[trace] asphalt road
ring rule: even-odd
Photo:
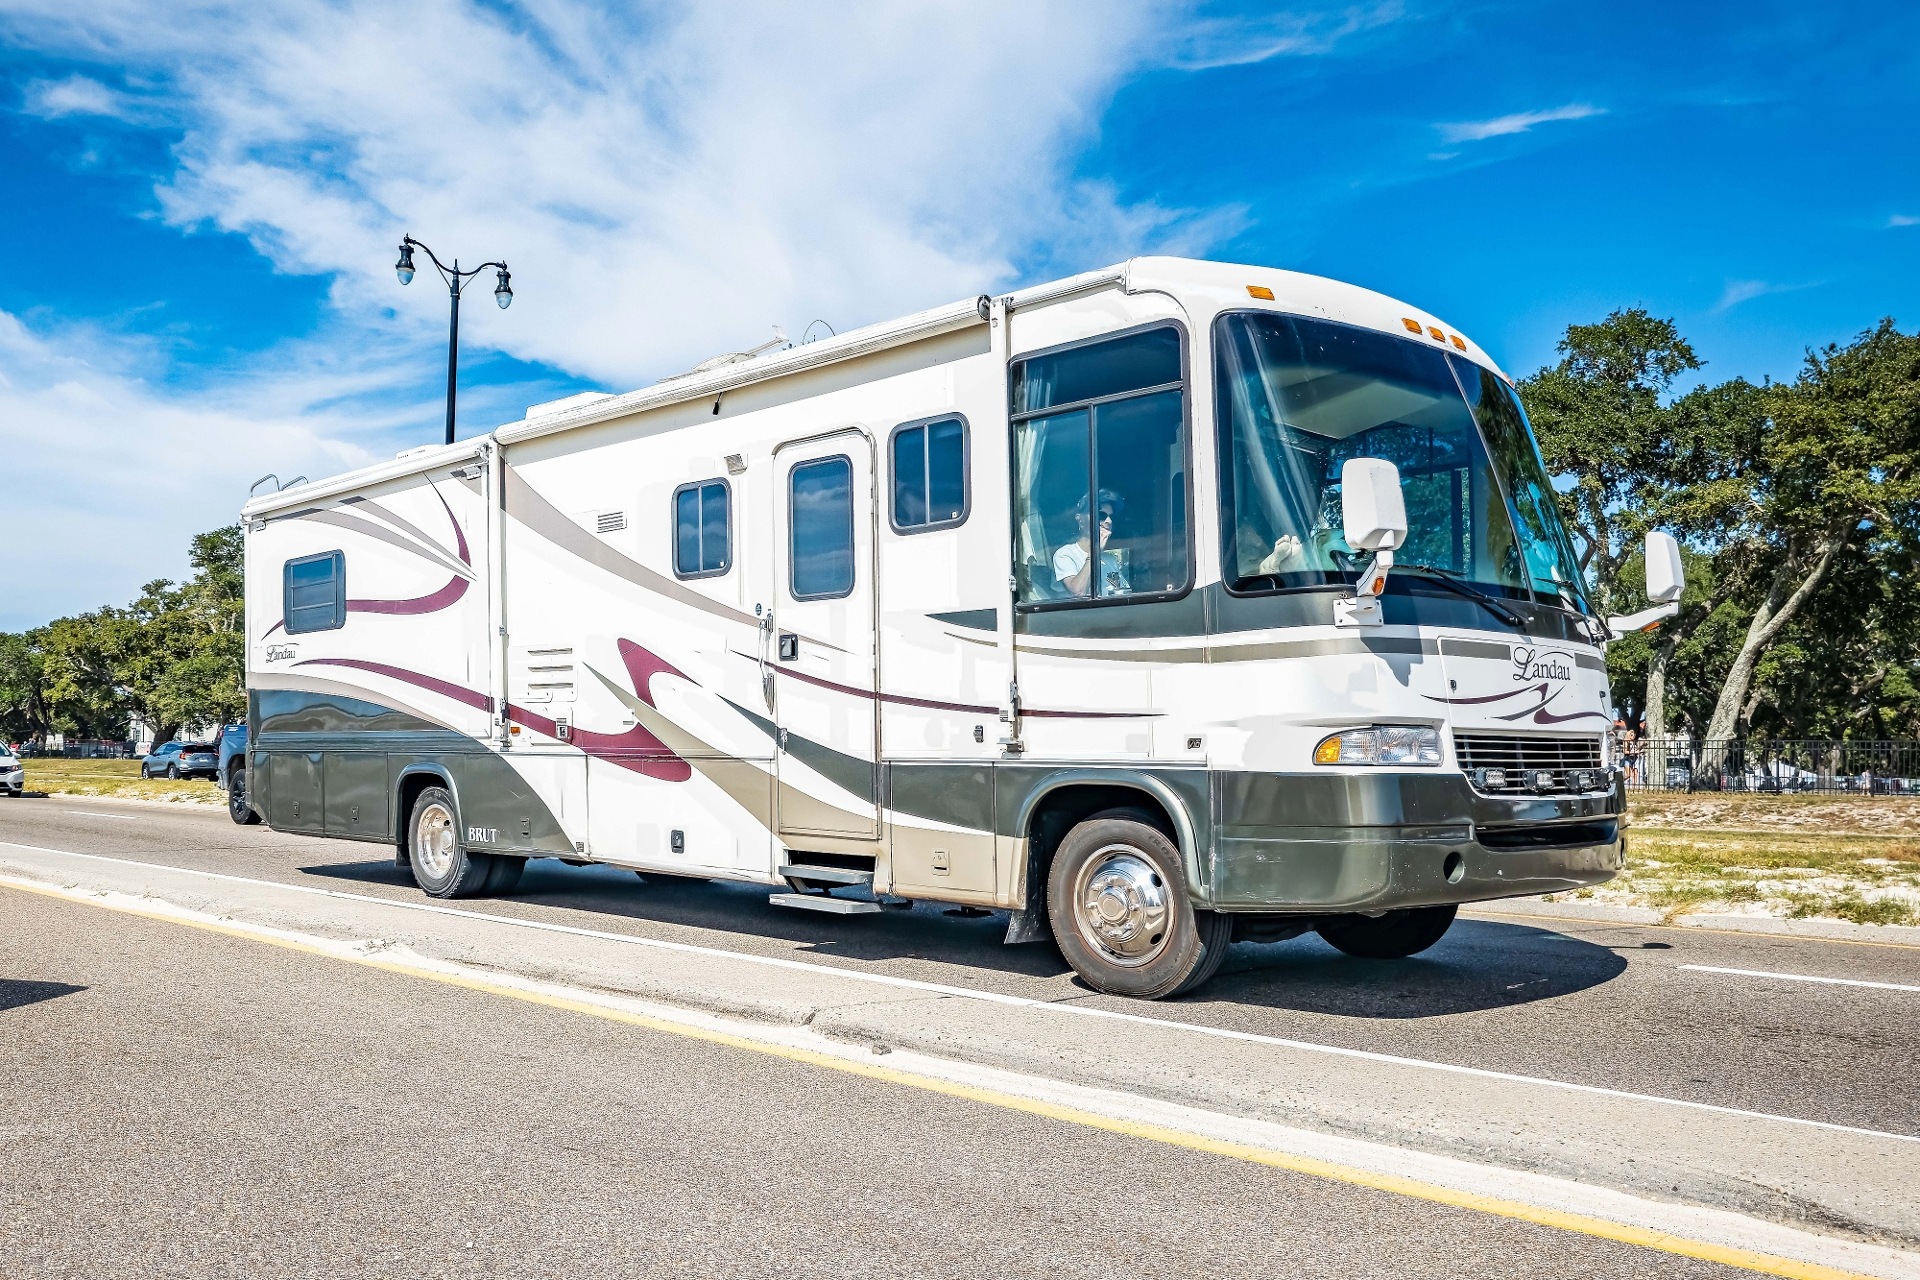
[[[1236,946],[1221,975],[1192,997],[1149,1007],[1098,995],[1081,986],[1050,946],[1003,947],[1004,914],[963,920],[926,904],[907,912],[848,919],[768,906],[765,887],[724,883],[645,883],[628,872],[535,861],[513,897],[461,904],[499,915],[544,920],[1046,999],[1077,1000],[1247,1031],[1905,1134],[1920,1134],[1920,1099],[1911,1064],[1920,1060],[1920,993],[1699,972],[1686,964],[1920,986],[1920,948],[1611,924],[1465,919],[1433,950],[1406,962],[1371,962],[1344,957],[1311,936],[1281,944]],[[423,898],[382,847],[235,827],[221,812],[55,798],[0,803],[0,840],[416,901]]]
[[[1681,1277],[1733,1274],[1715,1265],[1302,1175],[136,916],[0,887],[0,1275],[27,1276],[1171,1276],[1175,1275]],[[286,843],[181,820],[171,831],[226,837],[228,863],[251,857],[291,875]],[[1053,982],[1045,972],[1001,974],[1000,981]],[[917,922],[940,938],[941,918]]]

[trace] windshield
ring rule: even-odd
[[[1342,533],[1340,472],[1348,458],[1377,457],[1393,462],[1401,474],[1409,527],[1408,543],[1394,553],[1398,567],[1425,566],[1469,581],[1490,594],[1528,599],[1536,588],[1555,602],[1584,607],[1558,513],[1518,404],[1499,377],[1433,348],[1367,329],[1265,312],[1221,316],[1216,329],[1216,396],[1222,470],[1223,567],[1228,585],[1237,590],[1270,590],[1350,580],[1364,558],[1349,549]],[[1530,503],[1517,522],[1506,495],[1517,480]]]

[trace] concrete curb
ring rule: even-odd
[[[1629,905],[1523,899],[1512,899],[1466,907],[1462,916],[1539,918],[1677,928],[1694,928],[1847,942],[1920,947],[1920,927],[1897,925],[1864,925],[1825,919],[1788,919],[1726,913],[1685,913],[1668,922],[1660,910]]]
[[[60,791],[25,792],[19,799],[26,801],[41,800],[79,801],[126,805],[173,810],[201,810],[218,813],[225,810],[224,801],[185,798],[174,800],[158,800],[145,798]]]

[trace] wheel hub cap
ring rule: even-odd
[[[1132,848],[1117,846],[1099,852],[1082,873],[1075,899],[1080,930],[1088,940],[1117,961],[1135,965],[1147,963],[1165,949],[1170,913],[1168,889],[1153,865]]]
[[[446,875],[452,867],[456,842],[452,815],[443,805],[432,804],[423,811],[417,823],[411,856],[429,876],[437,879]]]

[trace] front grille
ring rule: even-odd
[[[1570,791],[1567,774],[1575,770],[1599,770],[1602,766],[1601,739],[1596,736],[1552,735],[1513,735],[1455,730],[1452,735],[1457,762],[1479,790],[1493,794],[1529,794]],[[1489,785],[1480,770],[1503,769],[1507,776],[1501,786]],[[1552,774],[1551,786],[1535,786],[1535,774],[1544,770]]]

